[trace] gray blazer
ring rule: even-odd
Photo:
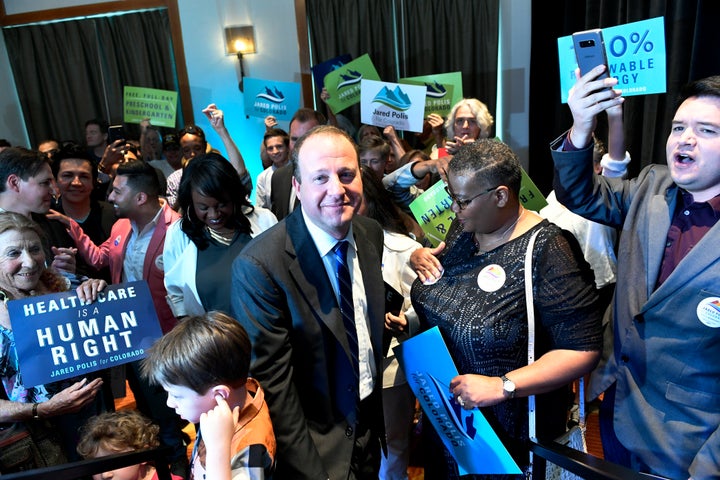
[[[265,390],[277,442],[277,478],[309,479],[348,478],[355,437],[357,413],[357,389],[351,367],[347,337],[335,295],[321,258],[304,222],[301,211],[297,209],[282,221],[250,242],[233,264],[233,286],[232,313],[248,331],[253,347],[250,372]],[[368,324],[378,376],[375,380],[375,391],[362,403],[366,408],[362,426],[369,428],[374,436],[381,437],[384,433],[381,397],[384,318],[384,290],[381,266],[383,235],[380,225],[373,220],[357,216],[353,220],[353,231],[368,304]],[[378,443],[374,441],[375,455],[378,459]]]
[[[637,178],[629,180],[607,178],[592,174],[592,147],[583,150],[571,152],[552,150],[555,166],[555,189],[558,200],[576,213],[589,219],[621,229],[618,250],[617,282],[612,312],[614,320],[614,341],[607,365],[593,373],[602,389],[617,383],[614,419],[615,432],[623,445],[635,454],[656,473],[671,478],[720,478],[720,318],[720,224],[716,223],[680,263],[661,286],[655,289],[665,248],[667,235],[679,196],[679,188],[673,182],[666,166],[652,165],[644,168]]]

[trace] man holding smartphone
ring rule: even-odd
[[[720,303],[720,255],[717,248],[720,233],[720,75],[689,83],[682,91],[666,146],[666,166],[654,164],[645,167],[635,179],[625,181],[592,174],[592,136],[598,114],[625,101],[618,90],[612,90],[618,79],[600,77],[607,69],[600,65],[578,79],[567,100],[574,119],[572,128],[552,143],[552,153],[555,164],[554,188],[559,201],[577,214],[619,229],[617,284],[612,306],[614,341],[606,345],[608,362],[592,374],[605,392],[599,415],[605,458],[637,470],[671,478],[720,479],[720,319],[718,312]]]

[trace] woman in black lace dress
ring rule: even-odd
[[[450,162],[447,174],[447,188],[453,200],[452,209],[457,214],[446,239],[447,246],[438,258],[444,270],[442,277],[434,283],[416,280],[412,288],[412,302],[425,328],[438,326],[460,373],[449,385],[455,399],[465,409],[480,408],[521,468],[528,465],[528,395],[537,395],[538,437],[552,439],[565,432],[569,383],[590,371],[599,359],[601,347],[601,317],[591,271],[575,239],[568,233],[521,206],[518,197],[521,180],[521,168],[516,156],[508,146],[496,140],[481,140],[461,148]],[[528,318],[525,300],[524,259],[530,237],[536,232],[532,272],[536,330],[535,363],[527,365]],[[458,478],[457,465],[445,449],[436,446],[427,453],[443,452],[442,457],[426,464],[426,478]]]

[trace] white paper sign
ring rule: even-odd
[[[361,123],[383,127],[391,125],[397,130],[422,132],[425,107],[425,99],[427,88],[422,86],[384,82],[364,79],[361,82]]]

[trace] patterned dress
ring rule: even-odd
[[[584,259],[576,240],[567,232],[544,220],[524,234],[486,253],[479,253],[470,233],[463,232],[459,224],[454,222],[446,239],[447,246],[440,259],[444,269],[443,277],[433,285],[425,285],[418,280],[413,284],[411,299],[422,325],[426,328],[438,326],[460,374],[479,374],[497,377],[527,364],[527,313],[525,300],[524,259],[529,240],[535,230],[540,230],[533,251],[533,290],[536,326],[535,359],[551,349],[594,351],[601,349],[601,313],[598,309],[592,271]],[[528,465],[528,414],[526,398],[515,398],[481,410],[520,466]],[[568,402],[568,388],[561,389],[537,396],[538,437],[555,438],[564,432]],[[430,478],[458,478],[456,463],[444,448],[435,448],[434,452],[443,452],[446,461],[429,462]],[[432,475],[434,465],[441,469],[437,477]],[[462,478],[495,478],[489,475]]]

